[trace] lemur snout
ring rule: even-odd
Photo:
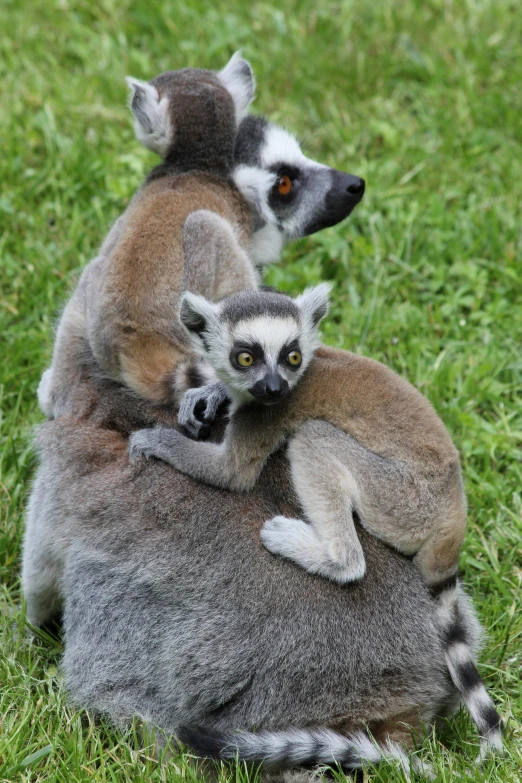
[[[328,170],[329,186],[322,204],[319,200],[315,205],[316,211],[314,217],[305,227],[303,234],[308,235],[337,224],[347,217],[362,199],[365,191],[365,181],[359,177],[333,169]]]
[[[256,400],[264,404],[269,404],[278,402],[288,394],[289,390],[289,383],[277,373],[269,373],[263,378],[255,383],[249,391]]]
[[[365,190],[365,181],[361,178],[350,175],[346,175],[350,181],[349,181],[346,187],[346,190],[349,194],[360,197],[361,199],[364,194]]]
[[[332,186],[327,198],[331,202],[337,200],[346,204],[351,203],[354,205],[362,199],[365,189],[365,181],[360,177],[334,170],[332,172]]]

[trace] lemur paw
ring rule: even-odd
[[[220,381],[213,384],[188,390],[183,397],[178,414],[178,422],[190,436],[199,439],[204,439],[209,436],[212,422],[214,422],[220,407],[228,398],[226,387]]]
[[[313,532],[310,525],[301,520],[290,518],[280,515],[266,521],[261,529],[260,536],[265,547],[271,552],[291,559],[295,559],[294,555],[301,542],[309,537],[310,532]]]
[[[158,437],[157,428],[149,428],[135,431],[130,436],[128,449],[129,457],[129,461],[133,464],[141,458],[149,459],[150,457],[155,456],[156,449],[158,441]]]
[[[340,542],[330,541],[320,536],[312,525],[298,519],[277,516],[264,523],[260,533],[263,544],[272,553],[294,561],[306,570],[341,584],[358,581],[364,576],[366,567],[364,556],[358,540],[347,545],[345,541]]]

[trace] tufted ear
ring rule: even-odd
[[[167,97],[160,98],[158,91],[154,85],[149,82],[139,80],[128,76],[126,80],[131,91],[130,100],[130,106],[135,118],[135,130],[137,138],[149,149],[155,152],[164,159],[173,141],[173,131],[169,116]]]
[[[238,126],[242,119],[246,116],[248,108],[254,97],[255,87],[255,79],[253,71],[248,61],[241,57],[241,53],[238,50],[232,57],[227,64],[218,74],[219,79],[223,85],[230,93],[234,101],[236,109],[236,123]]]
[[[322,319],[326,316],[329,308],[330,294],[332,287],[330,283],[324,282],[314,287],[308,288],[300,295],[296,297],[295,302],[306,320],[310,321],[313,327],[317,327]]]
[[[203,297],[199,295],[186,291],[182,296],[180,307],[180,318],[181,322],[189,332],[195,343],[204,346],[204,333],[217,323],[217,307]]]

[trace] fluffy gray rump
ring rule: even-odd
[[[77,485],[75,499],[77,517],[64,575],[66,649],[63,664],[67,686],[75,702],[123,723],[135,715],[174,734],[179,726],[202,724],[219,730],[332,725],[345,719],[358,723],[409,710],[419,711],[428,722],[455,695],[448,681],[442,646],[434,625],[432,602],[413,564],[360,530],[369,571],[361,583],[341,587],[313,576],[289,562],[270,555],[260,544],[259,531],[264,519],[281,511],[281,501],[291,507],[286,459],[275,454],[254,492],[241,496],[197,484],[155,460],[135,467],[130,485],[122,478],[121,486],[105,474],[93,475],[86,486],[89,519],[82,520],[82,506]]]

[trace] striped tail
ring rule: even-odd
[[[378,745],[365,733],[361,731],[345,736],[326,728],[305,729],[291,728],[284,730],[264,730],[257,733],[242,731],[221,732],[203,727],[181,727],[178,732],[178,739],[203,757],[209,758],[250,762],[263,762],[269,766],[285,767],[301,765],[339,765],[345,770],[357,770],[369,764],[376,765],[384,761],[398,761],[409,780],[410,774],[410,758],[398,743],[388,742],[384,745]],[[414,758],[412,764],[420,773],[429,771]]]
[[[437,611],[441,630],[443,635],[445,658],[451,679],[477,727],[480,738],[480,751],[477,761],[483,761],[493,750],[502,750],[502,722],[478,672],[465,624],[459,615],[458,604],[458,581],[456,575],[443,583],[432,587],[431,592],[438,605]]]

